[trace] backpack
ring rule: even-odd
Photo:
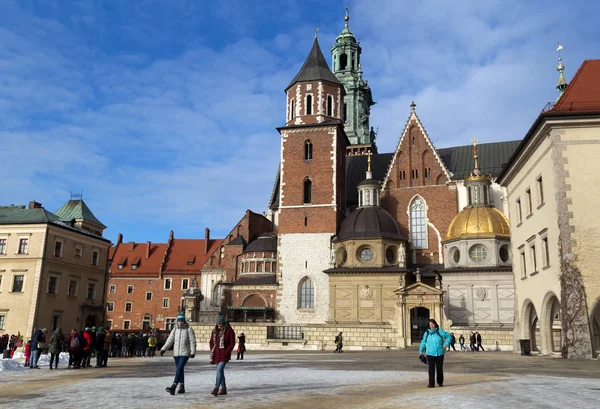
[[[70,344],[70,348],[73,349],[77,349],[80,347],[80,343],[79,338],[78,336],[72,336],[71,339]]]

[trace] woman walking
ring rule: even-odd
[[[210,341],[210,362],[217,365],[216,372],[216,381],[215,386],[211,394],[215,396],[220,395],[226,395],[227,391],[224,370],[226,364],[231,358],[231,354],[235,345],[235,333],[231,327],[226,321],[224,315],[218,314],[216,321],[216,325],[211,334]]]
[[[246,351],[245,342],[245,337],[244,333],[240,333],[242,334],[238,337],[238,343],[237,356],[236,360],[240,360],[239,359],[243,360],[244,358],[244,352]]]
[[[173,347],[173,353],[176,366],[176,374],[172,385],[165,390],[172,395],[175,395],[175,389],[179,383],[178,395],[185,393],[184,380],[184,368],[190,358],[194,358],[196,351],[196,340],[194,331],[185,320],[185,315],[182,310],[177,317],[177,326],[171,332],[165,344],[160,351],[161,358],[172,345]]]
[[[50,340],[49,351],[51,355],[50,362],[50,369],[58,369],[59,358],[63,343],[64,339],[64,335],[61,328],[57,327]],[[54,362],[54,368],[52,367]]]
[[[437,370],[437,382],[439,387],[443,387],[444,380],[443,367],[445,348],[449,346],[451,341],[451,336],[445,331],[439,328],[438,323],[433,319],[429,319],[429,329],[425,331],[421,344],[420,343],[419,356],[426,354],[429,374],[429,382],[427,387],[432,389],[435,385],[435,376]]]

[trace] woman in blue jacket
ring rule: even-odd
[[[446,331],[442,330],[434,319],[429,319],[429,329],[425,331],[420,346],[419,352],[420,356],[426,353],[429,373],[429,380],[428,387],[432,388],[436,385],[434,384],[435,376],[435,372],[437,369],[437,382],[440,387],[443,387],[444,378],[443,373],[443,365],[445,348],[449,346],[451,341],[451,336]]]

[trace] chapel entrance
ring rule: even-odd
[[[410,310],[411,340],[412,344],[419,344],[421,341],[424,333],[428,328],[428,324],[430,317],[430,313],[429,309],[422,307],[415,307]]]
[[[96,326],[96,316],[94,315],[89,315],[86,319],[85,323],[85,327],[91,327],[89,328]]]

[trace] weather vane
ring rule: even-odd
[[[320,28],[316,27],[315,34],[315,38],[318,38],[318,35],[319,29]]]

